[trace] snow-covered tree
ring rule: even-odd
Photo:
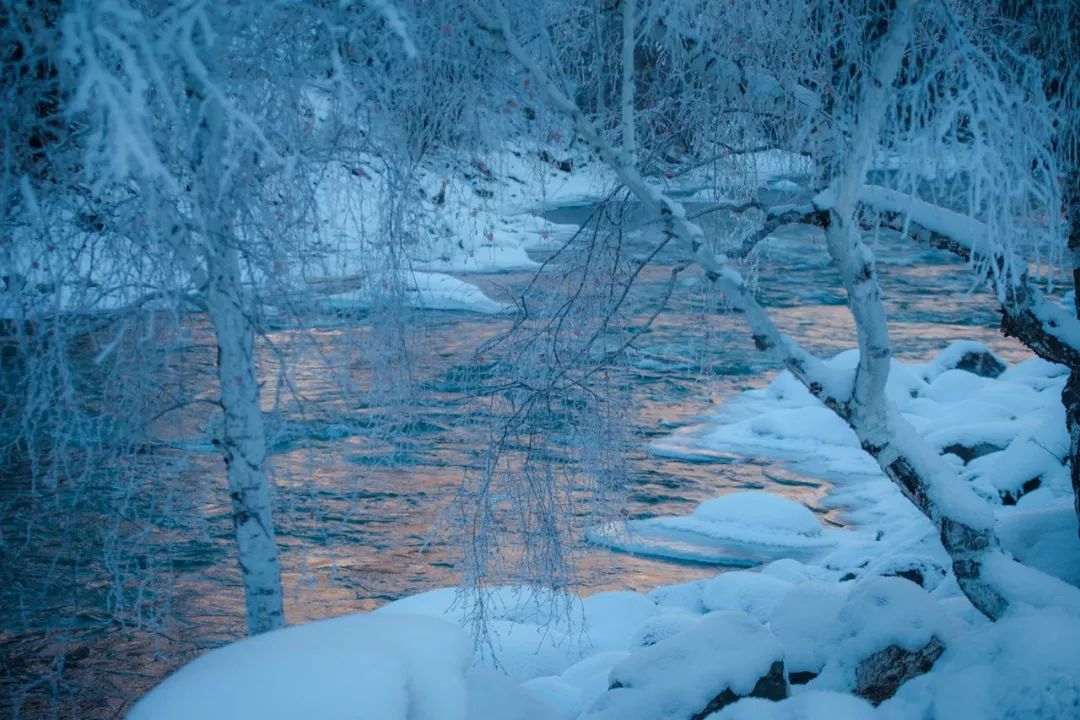
[[[477,2],[472,10],[477,22],[543,91],[549,103],[572,120],[576,133],[617,175],[624,188],[664,223],[663,242],[676,241],[744,318],[757,346],[793,373],[820,400],[846,421],[889,478],[935,525],[961,588],[980,612],[997,619],[1014,600],[1045,604],[1070,589],[1010,560],[997,546],[992,510],[910,426],[884,394],[892,356],[880,281],[867,234],[891,229],[936,238],[957,248],[995,289],[1008,317],[1028,311],[1039,330],[1066,342],[1075,322],[1059,305],[1043,301],[1034,284],[1051,279],[1067,248],[1060,215],[1062,188],[1055,121],[1068,101],[1047,98],[1041,58],[1013,47],[986,28],[999,16],[963,3],[865,2],[732,4],[750,38],[733,38],[728,24],[711,24],[707,13],[688,23],[694,2],[638,9],[646,28],[638,33],[666,46],[683,72],[663,86],[691,108],[686,117],[713,117],[712,125],[695,134],[695,152],[723,145],[730,135],[811,158],[813,170],[804,203],[768,208],[755,198],[752,184],[727,204],[735,212],[758,212],[759,228],[727,247],[715,248],[655,175],[657,164],[641,164],[649,149],[635,146],[625,121],[606,123],[591,106],[580,104],[562,82],[557,55],[546,52],[546,41],[526,32],[527,16],[498,2]],[[851,373],[833,370],[778,330],[731,258],[783,224],[818,225],[846,293],[857,332],[860,362]],[[623,101],[641,111],[623,83]],[[1025,597],[1017,578],[1026,578],[1032,592]],[[1032,277],[1029,262],[1047,274]],[[769,27],[776,42],[756,27]]]
[[[26,536],[6,547],[32,546],[49,501],[65,498],[75,505],[105,468],[132,467],[131,458],[162,414],[184,409],[193,399],[160,391],[169,374],[169,334],[184,335],[185,313],[204,310],[213,330],[222,419],[215,439],[225,463],[251,633],[284,625],[256,341],[269,304],[282,307],[303,291],[313,263],[345,265],[327,230],[327,198],[350,197],[346,184],[358,158],[378,156],[389,173],[409,167],[417,154],[470,128],[467,118],[445,119],[448,105],[467,106],[468,95],[451,88],[434,99],[414,74],[416,50],[409,19],[393,3],[337,4],[79,1],[4,4],[4,97],[14,112],[5,113],[3,303],[11,362],[5,367],[4,416],[12,459],[28,465]],[[394,265],[400,226],[412,214],[404,199],[416,190],[404,172],[382,190],[389,240],[368,238],[353,249],[349,262],[375,272]],[[140,461],[137,473],[150,485],[150,463]],[[436,26],[425,37],[454,39]],[[339,202],[330,209],[346,216],[352,209]],[[400,117],[414,118],[418,126],[401,128]],[[62,488],[43,497],[42,487]]]

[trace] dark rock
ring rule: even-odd
[[[788,680],[791,685],[803,685],[818,677],[819,673],[810,671],[801,671],[789,673]]]
[[[953,454],[959,457],[965,464],[976,458],[980,457],[1003,450],[1004,448],[990,443],[980,442],[971,446],[967,446],[959,443],[952,444],[943,448],[943,452]]]
[[[572,160],[568,159],[562,160],[558,160],[545,150],[541,150],[539,156],[542,161],[551,165],[563,172],[571,173],[573,169]]]
[[[872,564],[868,570],[868,574],[883,577],[899,578],[910,582],[924,589],[931,591],[938,587],[948,573],[947,569],[940,563],[930,556],[917,554],[899,554],[895,556],[887,556]]]
[[[932,636],[926,645],[914,652],[906,650],[896,645],[890,645],[862,660],[856,668],[854,693],[876,705],[893,696],[898,688],[909,679],[928,672],[944,651],[944,646],[936,636]]]
[[[922,587],[924,586],[924,578],[920,568],[907,568],[909,569],[896,570],[890,575],[908,580]]]
[[[1025,495],[1037,489],[1041,486],[1041,477],[1036,477],[1027,481],[1018,489],[1001,491],[1002,505],[1011,506],[1016,505],[1017,501]]]
[[[938,587],[948,574],[948,570],[938,563],[928,558],[919,558],[908,560],[900,557],[896,562],[882,564],[880,568],[874,568],[881,577],[894,577],[906,580],[928,591],[933,591]]]
[[[768,673],[758,681],[748,696],[776,701],[784,699],[788,696],[788,687],[786,682],[783,662],[777,661],[772,664]],[[725,690],[713,698],[703,710],[693,715],[690,720],[702,720],[726,706],[742,698],[729,689]]]
[[[955,365],[956,369],[967,371],[982,377],[996,378],[1004,372],[1007,366],[989,351],[972,351],[964,352]]]

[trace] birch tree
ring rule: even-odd
[[[255,350],[261,301],[276,288],[287,289],[296,281],[313,241],[313,163],[326,163],[326,149],[311,129],[308,89],[331,65],[333,30],[346,16],[292,5],[185,3],[130,3],[120,1],[73,3],[49,11],[53,40],[62,51],[49,60],[58,87],[53,115],[68,134],[42,154],[53,174],[52,182],[34,183],[26,173],[7,217],[31,217],[8,262],[23,276],[41,275],[43,268],[30,251],[46,246],[61,249],[66,264],[60,271],[81,275],[105,302],[71,291],[71,278],[57,276],[46,296],[60,319],[73,313],[106,313],[103,318],[139,318],[146,308],[168,307],[181,314],[192,308],[206,310],[214,330],[223,421],[217,442],[225,464],[250,633],[284,626],[280,575]]]
[[[167,314],[179,325],[189,311],[204,311],[213,329],[222,421],[215,440],[224,462],[251,633],[283,626],[281,587],[257,350],[264,306],[302,296],[312,258],[324,258],[337,247],[322,231],[326,185],[375,158],[388,174],[379,237],[357,238],[364,257],[354,262],[391,279],[388,296],[408,286],[408,246],[420,237],[409,225],[421,195],[413,176],[420,157],[453,144],[472,143],[480,134],[478,91],[487,78],[484,59],[461,26],[460,7],[451,4],[327,3],[95,2],[4,4],[18,21],[5,26],[22,56],[3,86],[24,118],[5,115],[8,153],[4,166],[4,218],[13,241],[1,247],[9,292],[2,299],[27,330],[27,368],[41,365],[42,309],[47,306],[62,342],[49,347],[61,376],[79,363],[69,352],[85,336],[73,317],[93,317],[105,346],[96,359],[105,368],[134,351],[155,355],[153,330],[131,331]],[[40,413],[22,413],[14,390],[5,409],[13,426],[53,424],[72,439],[79,434],[47,400],[32,404]],[[159,410],[144,407],[157,382],[128,384],[128,426],[147,425]],[[387,341],[402,346],[404,339],[390,301],[383,322]],[[80,392],[69,384],[51,391],[74,401]],[[38,430],[24,429],[19,436],[31,443]],[[45,463],[58,478],[66,475],[61,466]],[[34,463],[42,454],[36,444],[28,453]],[[53,458],[71,455],[55,444]],[[146,378],[157,373],[147,362]]]
[[[730,259],[714,252],[682,205],[636,167],[626,146],[613,141],[561,87],[532,44],[524,45],[515,27],[515,17],[499,2],[478,2],[472,7],[476,21],[543,91],[550,104],[572,120],[576,132],[617,175],[622,185],[663,222],[665,241],[674,240],[745,319],[757,347],[772,356],[849,425],[897,488],[934,523],[962,590],[976,608],[992,619],[1000,617],[1013,602],[1041,605],[1076,596],[1076,590],[1012,561],[996,544],[993,511],[911,427],[884,394],[892,354],[874,252],[862,237],[866,229],[895,217],[906,230],[921,222],[952,233],[953,239],[968,246],[974,265],[998,286],[1001,298],[1018,292],[1025,269],[1018,253],[1061,253],[1056,224],[1036,236],[1023,232],[1011,219],[1041,212],[1053,217],[1060,195],[1054,160],[1047,148],[1052,118],[1027,58],[1003,57],[975,32],[978,18],[949,3],[790,4],[794,18],[810,19],[824,35],[803,39],[813,52],[799,65],[789,55],[771,59],[766,51],[730,61],[731,50],[707,35],[691,38],[673,23],[658,23],[663,35],[680,37],[691,53],[684,66],[715,79],[713,103],[740,108],[758,122],[768,113],[783,112],[772,134],[773,146],[812,153],[818,168],[813,198],[803,206],[765,207],[753,199],[729,204],[733,212],[755,207],[765,217],[761,227],[745,240],[752,244],[782,224],[805,223],[823,228],[829,253],[845,289],[857,332],[860,362],[851,373],[830,368],[778,330]],[[967,193],[958,200],[984,219],[979,226],[965,213],[920,204],[911,193],[866,185],[872,160],[884,150],[911,160],[896,185],[912,189],[929,175],[919,163],[943,146],[966,167]],[[1004,116],[1020,97],[1035,107],[1020,145]],[[786,82],[771,77],[769,64],[779,70],[799,68]],[[866,212],[868,206],[884,212],[882,216]]]
[[[135,182],[149,235],[144,238],[183,273],[180,292],[207,310],[215,331],[224,423],[219,441],[227,472],[239,561],[244,583],[249,632],[256,633],[284,626],[279,564],[271,508],[271,487],[266,468],[266,439],[262,421],[254,353],[254,314],[240,261],[255,259],[245,216],[267,187],[288,174],[281,134],[259,124],[266,119],[237,104],[241,97],[280,103],[296,103],[295,88],[268,83],[245,73],[234,53],[273,25],[247,24],[254,18],[240,13],[218,15],[201,2],[167,8],[159,15],[144,15],[141,9],[118,3],[96,3],[77,7],[65,20],[65,54],[79,76],[71,108],[88,116],[90,133],[86,143],[88,178],[99,194],[116,193],[119,184]],[[244,73],[244,88],[228,88],[227,81]],[[229,75],[221,66],[230,63]]]

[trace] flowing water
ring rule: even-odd
[[[313,314],[303,322],[270,327],[261,352],[267,418],[273,434],[273,464],[278,490],[278,518],[288,618],[295,622],[372,609],[404,595],[458,583],[455,550],[437,528],[452,524],[447,509],[461,486],[462,472],[478,463],[487,440],[482,401],[472,396],[467,373],[486,367],[476,348],[508,327],[509,318],[430,311],[397,315],[388,322],[354,322]],[[133,496],[166,497],[167,510],[143,535],[154,548],[140,568],[147,595],[162,598],[149,617],[125,623],[88,611],[111,586],[37,599],[38,607],[3,608],[0,642],[8,688],[34,684],[70,701],[88,717],[114,717],[180,662],[243,633],[243,606],[221,464],[210,442],[212,423],[208,412],[190,409],[162,419],[155,431],[161,441],[149,455],[157,475]],[[625,365],[614,369],[634,390],[623,421],[640,440],[628,459],[626,511],[630,517],[688,513],[702,500],[736,489],[764,488],[806,503],[828,522],[843,525],[843,514],[820,507],[827,485],[762,458],[740,457],[705,464],[650,457],[646,442],[689,422],[745,389],[764,385],[777,369],[755,349],[737,314],[724,313],[696,288],[678,286]],[[1022,348],[1000,336],[992,297],[971,287],[971,276],[960,260],[895,237],[874,238],[886,294],[895,353],[902,360],[926,360],[955,338],[982,340],[1010,361],[1028,356]],[[831,354],[854,345],[853,327],[820,237],[808,232],[784,232],[764,247],[754,267],[762,303],[771,309],[778,326],[818,353]],[[581,593],[615,589],[641,590],[714,574],[718,569],[587,549],[578,572]],[[173,348],[177,381],[190,398],[214,397],[212,342],[203,318],[191,317]],[[634,293],[646,305],[663,297],[680,249],[671,247],[641,274]],[[464,276],[497,300],[512,301],[532,277],[528,271]],[[591,208],[560,208],[548,214],[556,222],[581,223]],[[729,220],[708,216],[711,230],[722,234]],[[291,368],[289,384],[279,382],[279,357]],[[404,339],[417,350],[407,357],[394,351]],[[630,244],[656,241],[647,231],[630,239]]]

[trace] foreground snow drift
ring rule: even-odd
[[[294,627],[246,639],[205,654],[178,671],[141,700],[128,716],[129,720],[246,720],[484,720],[493,716],[513,720],[549,720],[554,714],[502,675],[471,668],[472,642],[458,626],[432,618],[399,614],[385,616],[351,615]]]
[[[285,629],[240,641],[206,654],[179,670],[138,703],[129,716],[130,720],[198,719],[203,720],[250,718],[265,720],[306,718],[452,720],[464,718],[466,698],[465,677],[471,650],[467,636],[453,625],[428,618],[401,616],[375,620],[370,616],[352,615]]]

